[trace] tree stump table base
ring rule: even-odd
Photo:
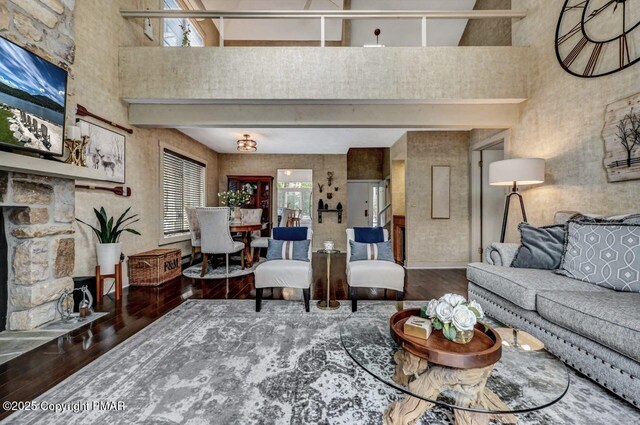
[[[508,411],[509,409],[496,394],[485,387],[494,366],[474,369],[459,369],[444,367],[436,365],[429,365],[428,361],[413,355],[402,349],[394,354],[396,366],[393,380],[397,383],[409,388],[410,392],[428,399],[436,399],[438,395],[446,391],[452,394],[457,406],[472,408],[476,407],[480,409]],[[384,424],[389,425],[408,425],[414,423],[428,410],[437,405],[412,396],[406,396],[404,400],[392,403],[384,413]],[[458,409],[453,409],[456,425],[488,425],[490,418],[502,423],[517,424],[517,418],[511,414],[492,414],[480,413]]]

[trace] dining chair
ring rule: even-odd
[[[229,208],[225,207],[209,207],[207,208],[197,208],[197,214],[201,230],[201,250],[203,258],[201,276],[202,278],[206,273],[208,262],[208,256],[212,254],[225,254],[226,272],[226,276],[229,277],[229,254],[240,251],[242,268],[244,269],[244,243],[232,239],[229,228]]]
[[[196,208],[192,208],[186,207],[185,212],[187,219],[190,233],[191,241],[191,253],[190,266],[193,265],[195,254],[200,251],[201,245],[201,233],[200,226],[196,210]]]
[[[294,209],[296,210],[291,210],[291,226],[298,227],[300,226],[302,214],[302,210],[300,209]]]
[[[278,225],[280,227],[286,227],[289,215],[289,208],[283,208],[282,211]]]
[[[242,219],[243,223],[261,223],[262,217],[263,208],[258,208],[256,209],[241,209]],[[254,258],[254,249],[257,248],[259,249],[268,247],[268,238],[262,236],[261,230],[251,232],[251,237],[250,245],[251,249],[251,258]]]

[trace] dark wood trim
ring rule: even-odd
[[[404,264],[405,258],[405,249],[406,245],[405,236],[406,232],[405,217],[406,216],[394,215],[392,225],[393,223],[393,248],[394,258],[396,262],[400,264]]]

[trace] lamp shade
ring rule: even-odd
[[[544,159],[538,158],[517,158],[512,159],[497,161],[490,164],[489,173],[489,179],[490,185],[503,186],[511,186],[514,182],[518,185],[527,185],[544,183],[545,165]]]

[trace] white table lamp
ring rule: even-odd
[[[490,185],[499,186],[511,186],[511,192],[506,196],[501,235],[501,242],[505,242],[506,228],[510,203],[512,196],[518,196],[524,221],[527,221],[526,213],[522,196],[519,192],[519,186],[544,183],[545,165],[544,159],[538,158],[515,158],[491,163],[489,169],[489,181]]]

